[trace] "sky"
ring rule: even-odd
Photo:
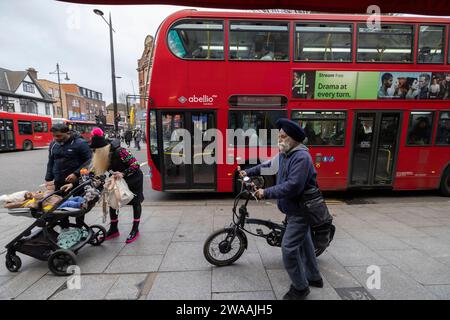
[[[112,102],[111,68],[108,24],[99,16],[93,13],[93,9],[103,10],[106,20],[111,11],[113,30],[116,76],[121,76],[116,81],[117,98],[123,92],[130,94],[139,94],[139,87],[137,70],[137,61],[143,53],[145,36],[150,35],[154,36],[160,23],[170,14],[189,7],[158,5],[127,5],[115,6],[83,5],[47,0],[0,0],[0,67],[16,71],[23,71],[31,67],[38,71],[38,77],[57,82],[57,75],[48,74],[55,71],[58,62],[61,70],[68,73],[70,80],[61,83],[73,83],[103,93],[103,98],[107,104]]]

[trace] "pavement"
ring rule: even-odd
[[[98,247],[87,246],[78,253],[77,259],[81,272],[80,289],[72,289],[67,277],[56,277],[48,270],[47,263],[19,254],[22,259],[22,269],[16,273],[10,273],[5,266],[5,244],[33,222],[30,218],[9,216],[4,209],[0,209],[0,299],[43,299],[58,300],[95,299],[166,300],[178,299],[197,300],[268,300],[281,299],[289,287],[290,281],[283,267],[280,248],[269,246],[264,239],[248,236],[249,246],[240,259],[231,266],[217,267],[210,265],[203,256],[203,243],[212,231],[230,224],[232,203],[229,199],[200,201],[195,200],[144,202],[141,226],[141,237],[132,244],[124,244],[131,227],[132,219],[131,206],[121,209],[119,225],[121,236]],[[444,198],[439,201],[425,201],[419,198],[409,198],[407,202],[364,204],[349,204],[329,200],[329,206],[337,229],[335,238],[331,245],[317,260],[324,280],[324,289],[312,288],[308,299],[314,300],[403,299],[450,299],[450,201]],[[281,221],[283,217],[272,202],[260,202],[249,205],[250,217]],[[86,217],[88,224],[102,223],[101,210],[97,206]]]

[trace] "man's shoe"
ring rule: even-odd
[[[322,288],[323,288],[323,280],[321,279],[317,280],[308,280],[309,285],[313,287]]]
[[[302,290],[298,290],[291,285],[290,290],[283,296],[283,300],[304,300],[309,295],[310,291],[309,287],[306,287],[306,288]]]

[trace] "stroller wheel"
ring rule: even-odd
[[[107,231],[106,230],[103,226],[99,225],[93,225],[90,227],[93,232],[92,238],[89,240],[89,244],[93,245],[94,246],[98,246],[102,244],[105,240]]]
[[[69,250],[61,249],[57,250],[51,254],[48,260],[48,265],[51,272],[58,276],[65,276],[70,275],[68,268],[73,265],[76,265],[76,257],[74,253]]]
[[[11,272],[16,272],[21,268],[22,264],[21,259],[16,255],[7,255],[6,258],[6,268]]]

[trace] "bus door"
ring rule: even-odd
[[[187,112],[169,111],[159,111],[159,117],[161,124],[159,142],[162,167],[161,167],[163,187],[164,191],[177,190],[208,190],[212,191],[216,190],[216,162],[210,160],[215,159],[214,148],[210,148],[215,138],[209,138],[207,130],[216,128],[215,113],[211,111],[191,111]]]
[[[0,150],[15,150],[14,131],[14,127],[13,120],[7,119],[0,119]]]
[[[393,173],[397,156],[397,151],[400,134],[401,112],[386,112],[378,111],[376,112],[357,112],[355,115],[352,150],[350,168],[350,179],[349,186],[353,187],[376,186],[391,186],[393,183]]]

